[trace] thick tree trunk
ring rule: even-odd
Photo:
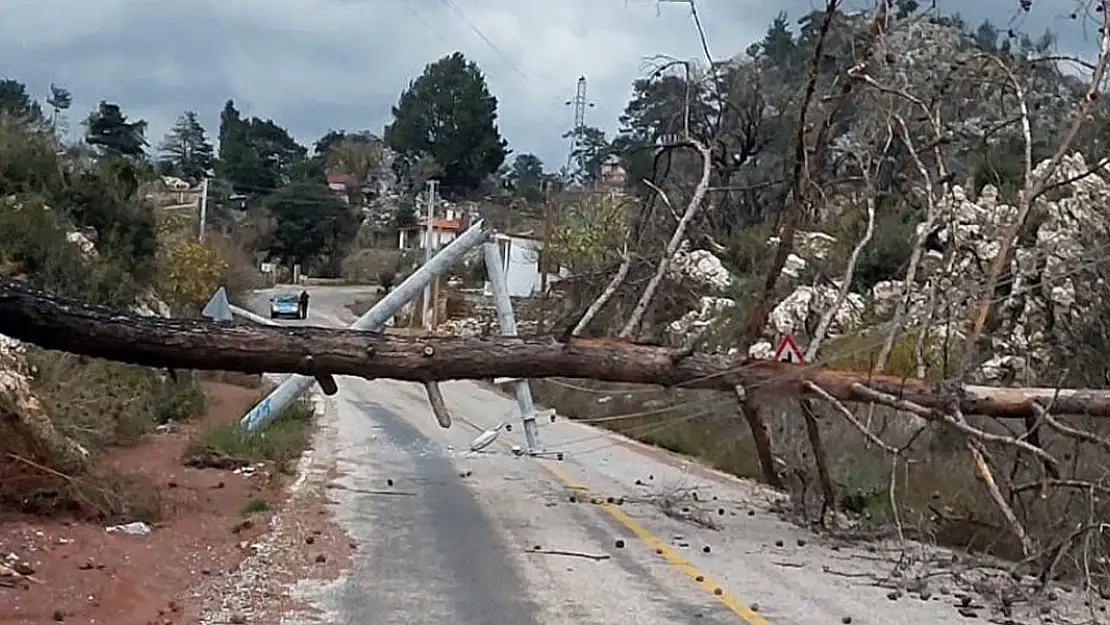
[[[425,382],[458,379],[566,377],[729,391],[741,385],[749,396],[765,393],[798,397],[812,395],[803,383],[812,382],[843,402],[871,402],[871,397],[857,388],[862,385],[938,411],[950,405],[952,398],[925,383],[894,377],[831,370],[816,366],[743,359],[608,339],[576,339],[562,344],[551,337],[521,338],[402,338],[373,333],[314,327],[278,327],[143,317],[58,299],[0,277],[0,333],[50,349],[159,368],[229,370],[251,373],[298,373],[311,376],[331,374]],[[1049,405],[1055,414],[1084,414],[1110,418],[1110,391],[963,387],[959,404],[964,413],[1019,419],[1035,414],[1033,401]]]

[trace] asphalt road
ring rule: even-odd
[[[418,623],[464,625],[651,625],[723,623],[825,625],[840,623],[902,625],[949,623],[960,618],[944,590],[927,599],[907,595],[894,600],[868,576],[888,577],[895,557],[875,548],[832,547],[769,512],[768,492],[756,485],[701,468],[680,457],[653,450],[595,428],[567,421],[541,422],[540,441],[548,450],[564,452],[563,462],[515,456],[506,446],[523,443],[519,425],[483,453],[469,452],[469,443],[480,431],[504,419],[516,422],[515,400],[468,381],[441,384],[456,425],[446,431],[437,426],[419,384],[342,377],[339,394],[327,399],[315,454],[333,459],[341,475],[332,486],[337,518],[359,545],[352,569],[333,583],[300,586],[299,592],[326,615],[326,621],[342,625]],[[345,325],[354,319],[345,305],[366,290],[352,287],[311,287],[310,325]],[[685,489],[696,489],[699,498],[676,504],[712,517],[719,530],[665,515],[659,501]],[[252,305],[259,313],[266,313],[266,291]]]

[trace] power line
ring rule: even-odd
[[[525,70],[519,66],[513,58],[507,54],[470,19],[458,4],[451,0],[440,0],[440,2],[446,6],[456,14],[468,27],[473,33],[481,39],[498,55],[518,74],[527,82],[534,82]]]
[[[445,37],[436,29],[432,25],[420,12],[416,10],[408,0],[398,0],[398,3],[402,6],[420,22],[422,26],[436,37],[442,44],[449,46],[449,43]]]
[[[469,29],[473,34],[479,38],[497,55],[504,61],[516,75],[526,83],[533,85],[540,84],[521,65],[489,36],[472,20],[468,16],[463,8],[454,0],[439,0],[439,2],[453,12]],[[445,37],[437,31],[424,19],[419,16],[414,8],[404,0],[400,0],[405,6],[419,18],[421,23],[440,40],[447,44]],[[544,122],[555,122],[562,126],[551,113],[545,110],[540,116]],[[536,109],[528,108],[534,113]],[[588,106],[593,107],[592,102]]]

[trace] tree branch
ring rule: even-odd
[[[1072,123],[1057,146],[1053,155],[1041,171],[1033,171],[1031,160],[1031,140],[1027,104],[1022,102],[1022,127],[1026,142],[1025,154],[1027,171],[1023,187],[1019,192],[1018,215],[1000,240],[1000,248],[988,271],[987,278],[972,319],[972,326],[966,340],[963,355],[965,366],[973,362],[974,350],[982,334],[990,309],[998,279],[1006,265],[1010,262],[1012,246],[1032,209],[1035,201],[1041,195],[1055,174],[1096,104],[1101,98],[1102,85],[1110,60],[1110,18],[1107,0],[1099,0],[1097,4],[1100,12],[1099,44],[1098,55],[1082,100],[1075,111]],[[1015,80],[1013,84],[1021,97],[1020,84]]]
[[[657,265],[656,270],[633,309],[626,323],[619,334],[619,338],[631,338],[638,328],[660,285],[672,260],[685,236],[686,230],[700,208],[708,189],[712,168],[711,151],[701,142],[688,136],[684,139],[696,149],[702,160],[702,170],[700,179],[684,213],[678,223]]]

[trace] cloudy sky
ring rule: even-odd
[[[429,62],[457,49],[478,62],[501,105],[500,126],[515,152],[536,152],[554,169],[565,159],[566,145],[560,137],[572,124],[572,110],[564,103],[573,96],[578,76],[589,77],[588,123],[612,130],[628,98],[631,81],[645,73],[647,56],[661,54],[690,59],[702,56],[688,5],[647,0],[0,0],[0,76],[20,79],[42,98],[52,82],[69,88],[76,97],[72,117],[79,120],[100,98],[120,103],[128,115],[149,120],[151,142],[156,144],[182,110],[197,110],[212,133],[216,129],[219,108],[231,97],[246,114],[273,118],[306,144],[333,128],[381,130],[401,90]],[[1031,16],[1021,16],[1015,0],[938,0],[941,9],[958,10],[973,24],[988,16],[1003,28],[1011,26],[1036,35],[1048,27],[1059,33],[1062,51],[1093,50],[1092,29],[1068,18],[1081,0],[1035,0]],[[780,7],[796,18],[824,0],[697,0],[714,56],[734,56],[760,37]],[[849,6],[862,8],[867,0],[850,0]]]

